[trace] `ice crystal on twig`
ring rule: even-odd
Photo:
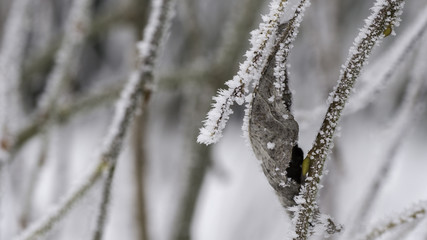
[[[209,144],[216,143],[222,136],[222,132],[232,112],[231,107],[235,102],[240,105],[245,102],[245,97],[248,93],[250,83],[261,77],[261,72],[265,65],[268,57],[271,53],[277,31],[283,17],[285,8],[287,4],[287,0],[273,0],[270,5],[270,13],[263,17],[263,22],[259,25],[259,29],[250,32],[252,36],[250,42],[253,47],[245,53],[246,61],[240,65],[240,69],[233,79],[226,82],[228,89],[224,90],[219,90],[217,96],[213,97],[214,102],[211,109],[207,115],[207,118],[204,122],[204,127],[200,129],[200,133],[197,140],[200,143]]]
[[[377,92],[382,90],[394,77],[394,76],[408,57],[416,50],[419,43],[427,30],[427,5],[418,15],[416,19],[410,24],[410,28],[401,34],[399,38],[394,42],[379,60],[377,64],[370,65],[370,66],[365,73],[361,75],[361,81],[367,84],[353,95],[350,100],[348,106],[345,111],[345,114],[349,115],[365,107],[375,97]]]

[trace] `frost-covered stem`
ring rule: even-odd
[[[417,220],[419,220],[426,217],[427,202],[424,201],[420,203],[408,210],[406,210],[397,216],[387,220],[388,221],[384,221],[371,229],[364,237],[360,238],[360,240],[374,240],[380,238],[384,234],[393,230],[403,225],[407,224],[412,223]]]
[[[127,87],[130,88],[124,90],[125,95],[122,94],[122,103],[119,102],[116,109],[119,112],[125,110],[125,114],[116,114],[112,126],[111,130],[104,145],[108,149],[112,149],[111,156],[106,155],[106,157],[111,159],[110,161],[111,168],[109,169],[108,176],[103,186],[104,191],[102,196],[100,213],[97,224],[94,240],[101,239],[104,226],[106,219],[108,205],[110,201],[111,190],[113,177],[118,155],[124,138],[125,131],[133,116],[138,103],[142,100],[142,107],[146,106],[150,98],[152,92],[153,78],[153,70],[158,53],[159,47],[164,37],[167,28],[171,19],[171,11],[173,0],[153,0],[151,14],[144,32],[144,40],[138,43],[140,65],[138,70],[134,71],[133,76],[129,80]],[[117,131],[121,132],[118,136],[116,133]],[[123,96],[130,96],[128,98]],[[140,99],[142,95],[144,98]]]
[[[102,175],[102,173],[105,169],[106,165],[103,161],[99,161],[97,165],[79,186],[60,202],[58,206],[51,210],[50,214],[46,215],[45,217],[34,223],[25,231],[14,239],[19,240],[32,240],[37,239],[50,231],[50,229],[72,209],[77,201],[81,199],[94,185],[97,181]]]
[[[38,115],[45,116],[51,112],[55,106],[56,101],[60,94],[62,88],[66,79],[67,70],[72,60],[76,50],[82,43],[86,34],[88,26],[88,10],[91,0],[74,0],[66,25],[64,37],[55,58],[54,66],[52,71],[49,75],[46,84],[45,90],[38,104]]]
[[[109,205],[111,200],[111,197],[112,183],[116,167],[115,163],[108,170],[107,175],[107,179],[106,177],[105,182],[102,188],[102,201],[100,205],[100,212],[97,218],[96,226],[93,238],[91,239],[96,240],[102,240],[102,238],[104,234],[105,225],[107,218]]]
[[[375,82],[356,92],[349,103],[345,113],[347,116],[364,108],[370,102],[377,92],[384,88],[384,87],[393,77],[400,67],[419,45],[419,43],[427,30],[427,5],[418,15],[418,17],[410,24],[411,28],[400,35],[400,37],[389,48],[386,52],[383,57],[379,58],[381,60],[386,60],[385,68],[379,75],[363,74],[361,77],[363,81]],[[375,70],[370,68],[377,68],[377,64],[374,64],[365,72],[368,73]],[[363,78],[368,78],[370,79],[363,80]]]
[[[204,127],[200,129],[200,133],[197,140],[199,143],[203,143],[207,145],[217,142],[222,136],[222,132],[232,112],[231,107],[234,103],[243,104],[248,90],[249,84],[254,80],[259,79],[262,70],[266,63],[267,57],[270,56],[275,38],[276,32],[285,9],[285,5],[287,4],[287,0],[273,0],[270,5],[270,13],[263,18],[264,22],[260,24],[259,29],[252,32],[252,36],[251,40],[252,48],[245,53],[247,59],[240,67],[240,69],[233,79],[226,82],[228,90],[219,90],[217,95],[213,99],[214,101],[212,109],[208,112],[207,117],[204,123]]]
[[[396,157],[396,153],[398,150],[401,143],[401,139],[404,139],[404,136],[409,133],[410,125],[413,119],[420,115],[415,111],[417,108],[417,97],[422,89],[422,85],[425,79],[427,61],[425,57],[427,53],[427,45],[424,43],[414,62],[415,66],[410,77],[411,79],[407,86],[401,105],[392,120],[393,120],[388,130],[387,129],[388,136],[384,137],[384,139],[388,139],[383,150],[385,154],[382,158],[382,163],[375,174],[375,178],[370,185],[368,192],[363,200],[356,219],[354,223],[362,223],[376,201],[379,193],[383,186],[386,182],[392,169],[393,169]]]
[[[383,32],[387,29],[398,25],[399,19],[403,6],[403,0],[377,0],[373,9],[372,15],[366,20],[365,25],[354,42],[354,46],[350,48],[349,56],[347,62],[343,66],[338,83],[333,93],[330,97],[330,104],[323,122],[312,148],[309,152],[305,161],[310,160],[310,166],[308,176],[300,193],[303,199],[299,210],[296,214],[295,239],[304,240],[309,236],[309,229],[310,225],[313,220],[315,212],[318,208],[316,204],[316,199],[325,161],[332,147],[332,143],[334,134],[343,109],[352,90],[355,82],[372,49],[384,36]]]
[[[0,47],[0,161],[4,161],[9,150],[10,144],[9,134],[10,132],[9,119],[15,116],[18,107],[16,103],[17,89],[20,74],[20,70],[23,58],[23,54],[25,47],[26,38],[28,23],[28,15],[27,11],[30,1],[28,0],[14,0],[12,4],[5,26],[2,43]]]
[[[72,209],[76,202],[82,198],[93,186],[97,180],[101,177],[104,172],[109,172],[110,168],[114,167],[121,149],[126,132],[134,114],[138,101],[144,95],[143,87],[146,82],[151,82],[153,77],[153,67],[159,51],[159,45],[165,33],[167,24],[170,20],[173,0],[154,0],[149,22],[145,30],[144,39],[140,44],[137,69],[132,72],[125,87],[121,93],[121,96],[116,105],[115,112],[112,123],[104,140],[103,146],[97,160],[96,166],[92,168],[88,175],[79,186],[68,194],[66,198],[45,217],[31,225],[28,230],[19,235],[17,239],[35,239],[45,234],[61,219]]]
[[[32,204],[35,187],[38,182],[42,168],[45,164],[48,152],[49,144],[49,136],[46,132],[42,134],[42,144],[38,158],[36,164],[31,172],[29,180],[29,185],[25,195],[22,213],[20,219],[20,223],[23,230],[28,226],[28,224],[31,219],[32,208]]]
[[[254,81],[254,92],[247,99],[248,102],[242,130],[246,133],[256,157],[260,160],[263,171],[268,181],[275,191],[282,205],[286,210],[295,204],[294,198],[298,193],[300,182],[298,177],[291,177],[287,169],[290,165],[293,149],[298,139],[298,125],[291,113],[291,93],[288,88],[287,59],[292,44],[296,36],[305,10],[310,2],[304,0],[300,2],[290,20],[278,27],[275,44],[271,53],[267,58],[267,62],[262,70],[260,79]]]

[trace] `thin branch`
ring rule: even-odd
[[[296,146],[298,139],[298,125],[291,113],[292,96],[288,83],[288,71],[287,66],[289,53],[296,36],[306,8],[310,3],[310,1],[302,0],[299,4],[290,20],[277,29],[277,38],[270,56],[268,56],[267,62],[262,71],[262,76],[256,83],[255,88],[248,102],[243,127],[244,132],[246,132],[256,157],[261,161],[261,166],[268,181],[276,192],[282,206],[287,210],[291,206],[295,205],[294,198],[298,193],[301,181],[297,178],[290,177],[288,168],[291,165],[293,156],[297,150],[293,150]],[[293,214],[289,210],[288,213]]]
[[[226,82],[228,90],[219,90],[217,95],[213,99],[214,101],[212,109],[207,113],[207,118],[204,122],[204,127],[200,131],[197,141],[208,145],[217,142],[222,136],[222,132],[232,112],[231,107],[235,102],[240,105],[245,102],[245,97],[249,90],[248,89],[251,82],[261,77],[261,72],[266,63],[268,57],[271,53],[279,25],[281,24],[282,18],[287,4],[287,0],[273,0],[270,5],[270,13],[263,18],[263,22],[260,24],[259,29],[253,31],[251,40],[252,48],[246,52],[245,56],[247,57],[246,61],[240,66],[240,69],[233,79]]]
[[[136,220],[138,224],[139,239],[145,240],[149,239],[147,218],[146,199],[146,172],[147,174],[146,164],[147,160],[146,159],[145,144],[144,139],[146,131],[147,123],[147,114],[146,107],[144,106],[146,102],[140,102],[140,109],[141,113],[137,115],[134,123],[133,140],[134,167],[134,171],[136,194]]]
[[[381,223],[374,227],[363,237],[358,239],[369,240],[373,240],[377,239],[387,232],[390,232],[397,228],[407,224],[413,223],[415,221],[419,221],[426,216],[427,202],[424,201],[420,203],[408,210],[406,210],[398,215]]]
[[[32,203],[34,196],[34,191],[40,177],[40,173],[42,169],[45,164],[48,152],[50,136],[45,132],[42,136],[42,141],[39,154],[36,165],[35,165],[30,174],[28,188],[25,194],[23,208],[20,219],[20,222],[22,229],[25,229],[30,221],[32,216]]]
[[[195,93],[195,85],[191,86],[187,85],[187,89],[184,93],[185,101],[184,118],[185,126],[187,143],[191,153],[187,158],[191,159],[187,162],[188,166],[188,175],[187,173],[183,192],[179,200],[179,205],[177,214],[174,220],[174,224],[172,232],[172,239],[177,240],[185,240],[192,239],[191,234],[191,229],[200,193],[203,186],[204,180],[209,168],[212,163],[211,148],[194,142],[195,132],[200,121],[203,117],[204,113],[209,107],[209,103],[205,96],[213,93],[212,89],[204,87],[198,89],[196,96]]]
[[[99,154],[95,165],[77,188],[71,191],[64,200],[47,215],[43,218],[36,222],[26,231],[19,235],[16,239],[35,239],[45,234],[61,219],[70,211],[73,207],[94,185],[104,172],[109,172],[111,168],[115,166],[119,154],[126,134],[126,130],[130,123],[135,112],[138,101],[144,94],[143,87],[146,82],[151,82],[153,77],[153,68],[159,49],[159,45],[163,37],[166,30],[166,26],[171,17],[172,0],[154,0],[149,23],[145,31],[144,40],[139,43],[139,61],[136,69],[131,74],[125,87],[121,93],[121,96],[117,103],[112,123],[106,136],[105,135],[103,146]]]
[[[100,212],[97,219],[96,226],[93,238],[91,239],[96,240],[102,240],[104,233],[105,224],[108,216],[107,216],[109,211],[108,210],[111,200],[112,183],[116,167],[115,163],[108,169],[107,176],[104,183],[102,190],[102,195],[100,207]]]
[[[20,76],[20,70],[23,59],[23,54],[25,47],[27,30],[29,21],[27,11],[31,1],[27,0],[17,0],[12,2],[12,4],[7,21],[5,24],[4,38],[1,42],[0,55],[0,162],[4,162],[7,157],[11,140],[9,135],[10,133],[10,118],[15,116],[18,108],[20,108],[17,103],[18,99],[16,99],[17,93],[17,83]]]
[[[410,28],[401,34],[388,49],[369,66],[365,72],[360,75],[360,83],[367,83],[360,90],[356,91],[349,101],[348,105],[343,113],[344,117],[349,116],[365,108],[379,92],[383,90],[387,84],[390,84],[401,67],[417,48],[427,30],[427,7],[425,7],[418,15],[417,19],[413,21]],[[304,128],[312,124],[314,120],[318,119],[327,108],[323,105],[319,105],[309,110],[297,110],[294,114],[299,121],[300,128]]]
[[[73,55],[78,47],[82,44],[87,31],[89,18],[88,15],[88,10],[91,0],[75,0],[70,11],[70,15],[66,24],[65,34],[60,47],[56,55],[54,67],[47,80],[44,94],[42,95],[38,104],[37,115],[42,116],[46,116],[49,114],[53,114],[52,110],[55,108],[56,102],[60,94],[66,79],[67,70],[73,58]]]
[[[418,15],[416,19],[410,24],[410,28],[401,34],[399,38],[395,41],[383,55],[382,57],[378,58],[377,64],[373,64],[367,69],[366,73],[361,75],[361,82],[369,82],[368,85],[356,92],[349,102],[344,114],[349,115],[362,109],[369,104],[379,91],[381,91],[393,78],[393,77],[408,58],[417,48],[427,30],[427,7],[425,7]],[[378,67],[380,70],[379,74],[373,74],[378,71]]]
[[[155,63],[154,62],[157,56],[159,46],[163,39],[164,34],[168,26],[171,16],[170,9],[172,0],[153,0],[152,13],[144,33],[146,39],[138,44],[142,66],[141,64],[141,70],[136,73],[140,75],[136,80],[135,84],[130,91],[133,91],[135,96],[130,99],[126,99],[127,102],[124,102],[123,106],[118,105],[118,109],[130,106],[131,108],[129,115],[131,116],[136,109],[137,104],[140,100],[140,93],[142,93],[144,97],[142,106],[146,106],[150,98],[152,91],[153,79],[153,75],[152,71]],[[107,213],[107,209],[109,202],[114,171],[116,164],[116,159],[120,150],[116,149],[117,153],[111,152],[112,156],[110,158],[114,159],[111,163],[111,167],[108,172],[108,177],[103,186],[104,191],[102,196],[100,213],[98,217],[97,226],[94,238],[94,240],[100,240],[103,234]],[[130,123],[128,119],[126,125],[122,124],[115,126],[119,129],[123,129],[123,135],[120,139],[112,140],[112,142],[116,141],[120,142],[117,147],[121,146],[124,137],[125,129]],[[112,128],[110,135],[114,136],[117,129]],[[114,118],[118,122],[123,122],[118,118]],[[115,115],[119,117],[121,115]]]
[[[403,0],[388,0],[386,1],[378,0],[374,6],[372,15],[366,20],[365,25],[354,42],[354,46],[350,49],[349,56],[341,72],[340,78],[334,91],[330,96],[330,104],[322,125],[316,138],[314,145],[304,161],[303,170],[309,161],[308,177],[305,180],[304,187],[300,190],[299,205],[294,220],[296,225],[296,229],[294,239],[299,240],[306,240],[310,234],[310,225],[316,217],[314,215],[317,208],[316,200],[321,178],[323,174],[323,168],[327,157],[333,145],[332,140],[343,109],[352,90],[355,82],[358,77],[370,54],[372,49],[388,32],[392,31],[392,27],[397,26],[399,21],[399,15],[401,14],[403,6]]]

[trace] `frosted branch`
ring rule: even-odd
[[[358,77],[370,54],[373,47],[383,38],[386,33],[399,24],[399,17],[402,11],[403,5],[403,0],[377,0],[372,10],[372,14],[365,21],[365,25],[356,38],[354,42],[354,46],[350,48],[349,56],[341,71],[338,83],[329,99],[330,104],[323,122],[315,141],[314,145],[305,159],[305,163],[309,162],[308,176],[300,193],[302,200],[295,215],[295,235],[294,239],[302,240],[307,238],[310,233],[310,225],[313,221],[315,212],[318,208],[316,204],[316,199],[325,161],[332,147],[332,142],[335,131],[343,109],[352,90],[355,82]]]
[[[55,60],[54,67],[47,80],[44,94],[42,95],[38,104],[38,113],[42,115],[48,114],[54,106],[66,78],[67,70],[73,58],[73,56],[78,46],[82,44],[84,38],[88,27],[88,10],[91,0],[75,0],[72,5],[65,29],[65,34],[60,47],[56,55]]]
[[[273,50],[267,58],[267,61],[261,72],[262,76],[258,79],[254,81],[254,90],[259,86],[259,82],[264,78],[268,78],[268,68],[273,64],[273,73],[274,81],[273,79],[275,90],[275,97],[268,99],[269,102],[278,101],[283,101],[288,111],[289,111],[292,104],[292,98],[288,83],[288,57],[294,41],[299,32],[299,28],[303,18],[305,10],[310,4],[310,0],[302,0],[297,7],[290,20],[282,25],[278,26],[277,34]],[[248,132],[250,118],[253,98],[257,95],[254,93],[247,96],[246,100],[247,102],[242,129],[246,138],[249,139]]]
[[[417,100],[421,90],[423,89],[424,77],[427,73],[425,67],[427,64],[427,60],[425,57],[427,53],[427,44],[424,44],[420,50],[414,62],[415,66],[410,77],[410,81],[407,86],[401,105],[393,118],[389,128],[387,130],[386,135],[381,139],[387,139],[383,148],[384,155],[380,160],[383,162],[375,175],[376,177],[370,185],[368,192],[363,200],[357,217],[354,223],[359,223],[364,222],[365,217],[370,211],[377,198],[380,191],[388,178],[390,172],[393,168],[396,157],[396,152],[399,148],[401,141],[409,131],[411,127],[410,123],[419,115]]]
[[[104,229],[107,218],[108,210],[111,199],[112,184],[116,166],[112,165],[108,170],[106,179],[102,189],[102,199],[100,207],[100,212],[97,219],[96,226],[93,238],[93,240],[101,240],[104,234]]]
[[[246,94],[248,94],[248,89],[249,85],[252,81],[257,80],[261,77],[261,72],[265,65],[268,57],[271,53],[277,31],[283,17],[288,0],[273,0],[270,5],[270,13],[263,17],[263,22],[260,24],[258,29],[251,32],[252,36],[250,42],[253,47],[245,53],[246,61],[240,65],[240,69],[233,79],[226,82],[228,90],[219,90],[217,94],[213,99],[212,109],[207,113],[207,118],[204,122],[204,127],[200,129],[200,133],[197,139],[198,143],[203,143],[207,145],[217,142],[222,136],[222,132],[232,112],[231,107],[235,102],[240,105],[244,103]]]
[[[361,82],[367,82],[367,86],[357,91],[351,99],[345,112],[346,116],[364,108],[373,99],[377,92],[381,91],[393,78],[393,75],[400,69],[400,67],[411,54],[416,49],[425,33],[427,30],[427,7],[425,7],[418,15],[416,19],[410,24],[410,28],[400,35],[400,36],[378,60],[378,64],[371,65],[361,77]],[[375,74],[377,71],[380,73]]]
[[[23,58],[23,54],[25,47],[28,24],[28,15],[27,11],[30,1],[28,0],[18,0],[12,1],[12,5],[5,26],[0,52],[0,144],[0,161],[4,161],[4,158],[7,158],[7,152],[9,151],[10,143],[9,135],[10,127],[10,118],[15,116],[18,108],[17,89],[17,87],[20,75],[20,70]]]
[[[144,94],[143,87],[147,82],[151,82],[153,77],[153,69],[155,60],[158,54],[160,42],[165,34],[166,28],[171,17],[172,0],[154,0],[152,4],[152,10],[149,22],[145,30],[144,40],[138,44],[139,58],[137,69],[132,72],[125,87],[121,93],[121,97],[117,102],[112,123],[107,134],[104,139],[104,143],[100,153],[98,154],[97,161],[95,165],[81,183],[73,190],[46,216],[33,224],[24,232],[15,239],[36,239],[45,234],[61,219],[70,211],[73,207],[94,185],[104,172],[109,171],[115,165],[122,146],[126,131],[133,117],[138,101]]]
[[[414,221],[418,221],[426,216],[427,202],[424,201],[420,203],[392,218],[384,221],[378,224],[369,231],[364,237],[360,238],[362,240],[374,240],[380,238],[384,234],[404,225],[414,223]]]

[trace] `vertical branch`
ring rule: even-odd
[[[10,118],[16,115],[18,107],[16,96],[18,96],[17,91],[17,83],[20,77],[20,70],[23,58],[23,54],[25,46],[28,23],[27,11],[30,1],[28,0],[17,0],[12,2],[12,5],[5,26],[2,43],[0,47],[0,165],[6,159],[12,143],[9,135],[10,127]]]
[[[44,93],[39,100],[37,112],[40,117],[47,117],[55,107],[56,103],[66,79],[67,70],[72,60],[76,50],[82,43],[86,34],[88,26],[88,13],[91,0],[75,0],[70,11],[70,15],[66,24],[65,35],[55,58],[54,68],[48,77]]]
[[[212,109],[207,113],[207,118],[204,122],[204,127],[200,129],[200,133],[197,139],[198,143],[203,143],[207,145],[217,142],[222,136],[222,132],[232,112],[231,107],[235,102],[240,105],[244,103],[246,95],[249,91],[249,86],[253,81],[257,81],[261,76],[261,72],[266,64],[269,57],[273,49],[278,27],[281,23],[285,8],[288,3],[287,0],[273,0],[270,5],[270,11],[268,15],[263,18],[263,22],[259,24],[259,29],[253,31],[251,39],[252,48],[245,53],[247,60],[241,65],[239,70],[232,80],[226,82],[228,90],[219,90],[217,95],[213,99]]]
[[[111,158],[110,167],[108,170],[108,177],[103,186],[104,189],[97,224],[94,240],[99,240],[104,230],[110,196],[113,177],[118,155],[120,150],[119,148],[122,144],[125,132],[125,128],[130,124],[130,118],[133,116],[139,101],[143,101],[141,106],[145,108],[149,102],[152,92],[152,88],[154,83],[153,78],[153,70],[160,46],[171,19],[171,11],[173,0],[153,0],[151,15],[144,33],[144,40],[138,44],[141,64],[139,71],[134,71],[133,75],[134,79],[129,79],[129,93],[130,99],[125,99],[122,103],[118,103],[117,109],[121,112],[121,108],[125,109],[128,107],[126,115],[130,114],[128,118],[120,119],[121,115],[114,115],[118,118],[113,119],[113,127],[117,122],[117,125],[111,129],[109,133],[112,143],[117,141],[117,149],[115,149],[108,155],[103,156],[107,159]],[[123,128],[122,135],[120,138],[115,138],[116,131]],[[103,146],[110,148],[109,143]],[[141,100],[141,92],[144,98]],[[105,143],[108,143],[109,135]],[[124,92],[128,91],[125,88]]]
[[[403,0],[390,0],[384,1],[378,0],[374,6],[372,15],[365,21],[365,26],[360,32],[349,52],[349,56],[341,71],[340,79],[334,91],[330,96],[330,104],[327,112],[314,144],[304,161],[303,168],[303,173],[309,164],[308,174],[298,200],[298,209],[295,215],[295,234],[294,239],[299,240],[307,239],[310,233],[309,227],[314,218],[317,207],[316,200],[321,178],[323,174],[323,168],[327,157],[332,147],[332,142],[335,131],[343,109],[352,90],[355,82],[358,77],[370,54],[373,47],[385,36],[389,35],[393,27],[398,25],[403,6]]]
[[[24,56],[24,51],[27,38],[28,29],[28,15],[27,11],[32,2],[28,0],[16,0],[11,2],[11,6],[8,17],[4,26],[3,39],[1,40],[0,53],[0,180],[0,234],[0,238],[5,233],[9,234],[10,232],[16,230],[11,227],[17,222],[16,218],[5,219],[6,212],[9,211],[5,208],[6,202],[4,195],[8,195],[12,196],[8,190],[10,186],[8,181],[1,181],[10,176],[3,167],[10,155],[10,151],[13,143],[13,139],[11,133],[14,129],[20,120],[19,116],[21,108],[18,96],[18,82],[21,72],[21,67]]]
[[[186,103],[186,107],[184,115],[186,116],[186,121],[187,138],[191,139],[190,144],[190,148],[191,150],[188,163],[188,174],[184,186],[182,197],[180,198],[178,211],[175,220],[172,235],[172,239],[177,240],[185,240],[192,239],[191,234],[191,228],[199,197],[204,181],[207,172],[212,162],[211,155],[211,148],[200,144],[194,143],[194,129],[197,129],[197,125],[203,117],[203,113],[209,105],[205,96],[211,93],[210,89],[202,87],[198,91],[197,95],[193,96],[195,91],[194,86],[187,86],[188,91],[185,91]],[[191,95],[187,93],[191,91]]]
[[[102,238],[104,234],[104,229],[107,218],[109,205],[111,201],[111,199],[112,183],[116,167],[115,163],[114,166],[113,164],[109,169],[103,186],[102,187],[102,194],[100,208],[100,213],[97,219],[96,226],[93,238],[91,239],[96,240],[102,240]]]
[[[146,189],[145,185],[146,173],[146,158],[144,137],[146,132],[147,116],[147,110],[145,106],[148,101],[143,101],[145,102],[140,103],[140,113],[136,117],[134,125],[133,138],[134,168],[134,172],[136,192],[136,206],[137,210],[136,212],[137,226],[139,233],[139,238],[137,239],[148,240],[149,239],[147,218],[146,199]]]
[[[40,152],[37,161],[36,166],[32,170],[30,174],[28,187],[25,195],[24,196],[24,202],[22,211],[20,219],[21,228],[24,229],[27,227],[32,215],[32,203],[34,195],[34,191],[40,177],[40,173],[46,161],[49,144],[49,137],[47,133],[42,134],[42,145],[40,148]]]

